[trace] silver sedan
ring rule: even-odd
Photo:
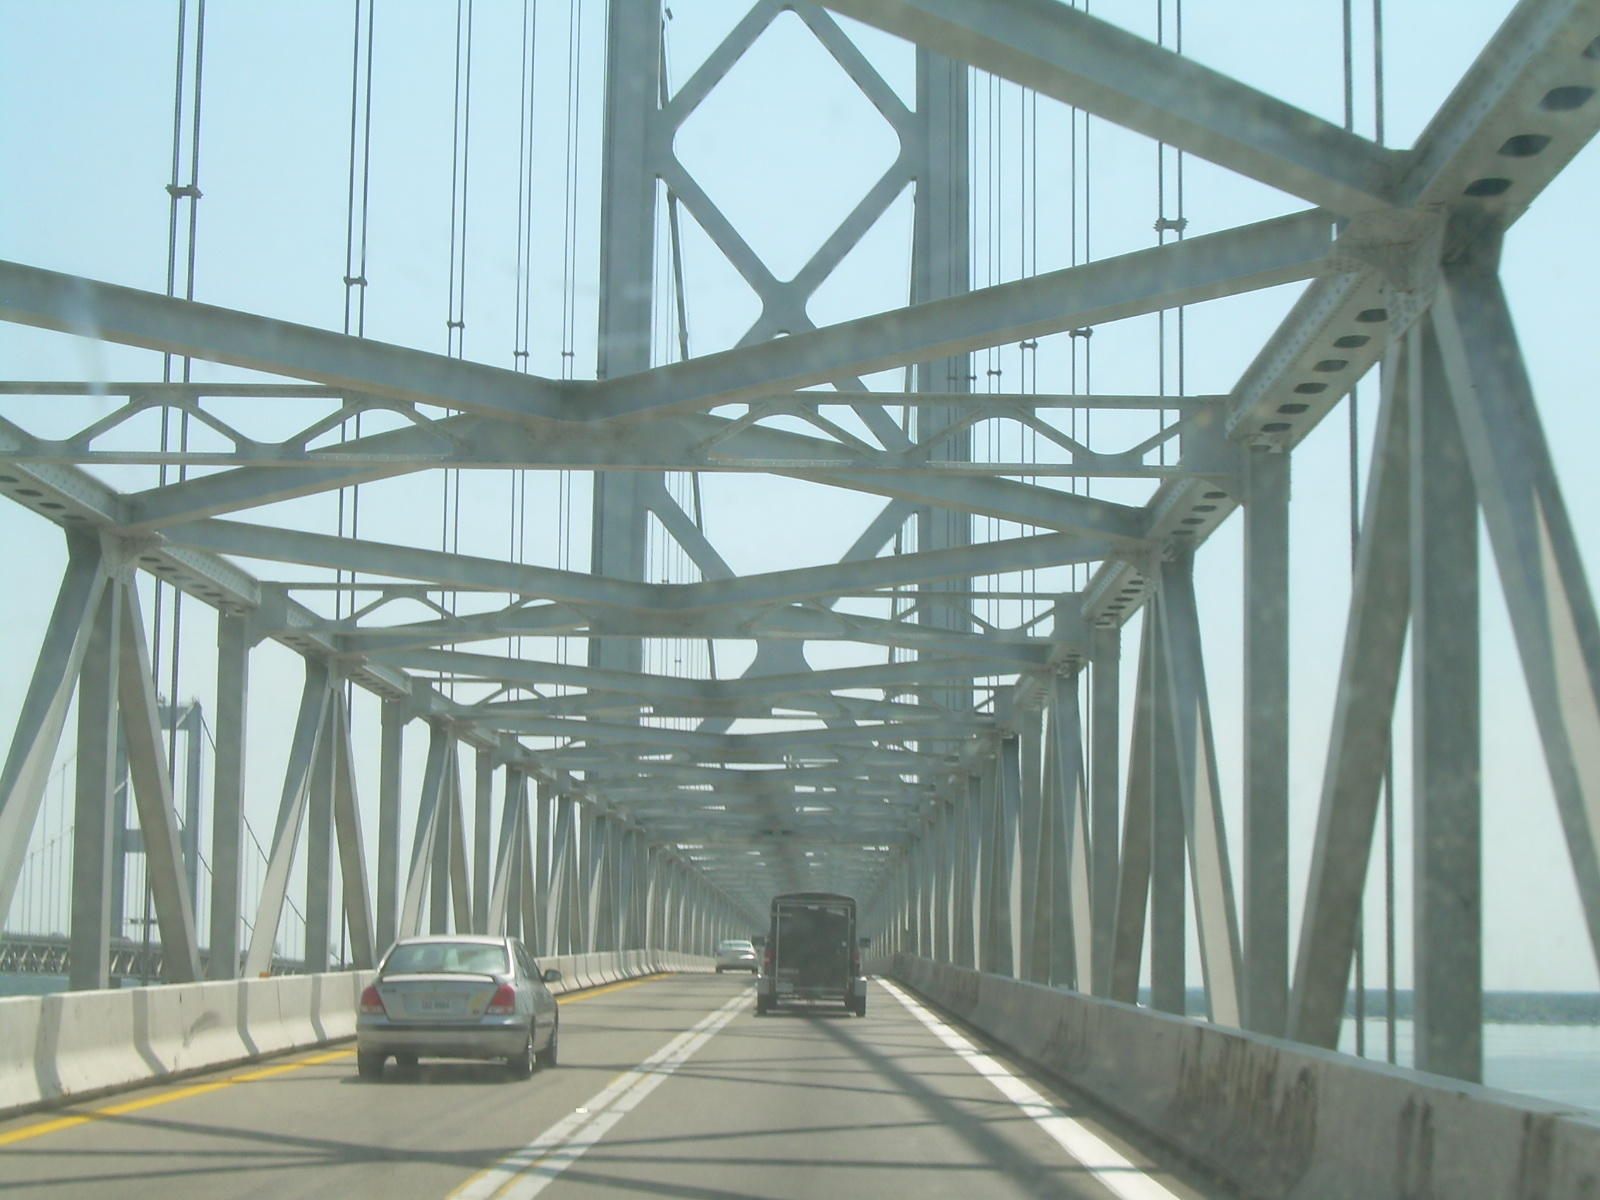
[[[559,970],[542,971],[517,939],[454,935],[401,939],[386,954],[374,983],[365,989],[359,1001],[356,1034],[358,1072],[363,1079],[380,1079],[386,1058],[393,1056],[400,1067],[414,1067],[421,1056],[504,1061],[518,1078],[531,1075],[536,1064],[555,1066],[558,1051],[559,1011],[546,984],[560,979]]]
[[[730,939],[719,943],[716,950],[715,969],[718,975],[726,970],[747,970],[753,974],[759,972],[759,961],[753,944],[750,940]]]

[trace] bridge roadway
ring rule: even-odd
[[[359,1082],[349,1045],[276,1059],[0,1122],[0,1189],[9,1197],[241,1196],[426,1197],[530,1196],[794,1197],[907,1196],[942,1198],[1053,1196],[1162,1200],[1223,1194],[1175,1164],[1160,1162],[1110,1118],[1045,1084],[892,986],[873,982],[865,1021],[832,1010],[755,1017],[751,984],[741,976],[681,975],[614,985],[561,1000],[561,1065],[515,1082],[497,1065],[429,1062],[407,1075],[389,1063],[382,1083]]]

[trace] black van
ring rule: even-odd
[[[777,896],[772,900],[770,929],[763,952],[763,968],[757,986],[757,1013],[762,1016],[782,1004],[798,1001],[842,1002],[845,1008],[864,1018],[866,1010],[866,982],[861,972],[859,947],[856,935],[856,901],[849,896],[818,892],[803,892]]]

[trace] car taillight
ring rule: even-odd
[[[382,1014],[386,1013],[380,994],[375,986],[369,985],[362,992],[359,1003],[359,1012],[366,1014]]]
[[[490,1014],[509,1014],[515,1012],[515,989],[509,984],[501,984],[487,1006],[486,1012]]]

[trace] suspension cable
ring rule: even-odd
[[[517,214],[512,369],[525,374],[530,370],[530,349],[532,254],[533,173],[535,136],[534,101],[536,84],[537,0],[523,0],[521,50],[521,94],[519,117],[518,209]],[[511,475],[509,558],[520,564],[526,562],[527,495],[528,469],[520,468]],[[520,660],[522,637],[508,638],[508,652]],[[516,592],[507,592],[508,608],[516,603]]]
[[[467,230],[471,117],[473,0],[457,0],[452,127],[452,159],[447,332],[447,357],[464,358],[467,261]],[[445,468],[442,481],[441,526],[441,552],[460,552],[461,468]],[[453,617],[460,593],[441,588],[439,594],[440,608]],[[453,697],[455,680],[452,673],[448,682]]]
[[[353,15],[350,119],[348,162],[343,334],[364,337],[370,181],[372,70],[374,0],[366,0],[365,78],[364,123],[359,120],[363,105],[360,85],[362,70],[362,0],[354,0]],[[349,537],[358,537],[360,484],[337,490],[337,527],[340,537],[346,536],[346,502],[348,493],[350,509]],[[335,591],[335,620],[343,620],[347,595],[342,586]],[[349,611],[355,611],[354,586],[357,574],[350,571]],[[340,443],[347,442],[350,431],[349,422],[340,421]],[[354,418],[354,437],[361,437],[361,414],[358,410]],[[360,190],[359,219],[357,197],[358,165],[358,132],[360,141],[359,168]],[[335,584],[342,584],[346,576],[342,569],[336,569]],[[353,684],[347,681],[347,704],[352,694]]]

